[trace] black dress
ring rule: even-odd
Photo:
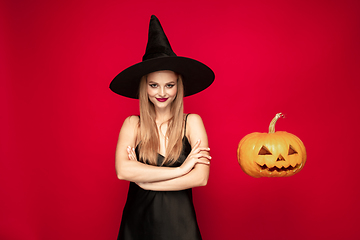
[[[119,233],[118,240],[202,240],[197,222],[192,199],[192,189],[176,191],[157,191],[145,190],[141,188],[134,182],[130,182],[127,200],[123,212],[121,224]],[[181,165],[191,151],[191,147],[186,135],[183,138],[183,147],[182,152],[179,158],[174,164],[168,167],[177,167]],[[160,166],[164,158],[162,155],[158,154],[158,166]],[[139,160],[138,150],[136,147],[136,155]],[[186,132],[186,124],[185,129]]]

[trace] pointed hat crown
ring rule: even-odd
[[[146,47],[146,51],[142,59],[143,61],[154,58],[161,57],[166,57],[177,56],[172,49],[169,42],[167,37],[158,19],[155,15],[152,15],[150,21],[149,25],[148,42]]]

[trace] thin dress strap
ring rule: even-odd
[[[187,119],[190,114],[187,114],[185,118],[185,122],[184,131],[184,138],[186,135],[186,131]]]

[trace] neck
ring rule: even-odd
[[[170,108],[167,109],[155,109],[156,119],[155,118],[156,122],[156,123],[161,124],[169,120],[171,116]]]

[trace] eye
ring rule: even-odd
[[[157,84],[150,84],[148,85],[152,88],[156,88],[157,86]]]
[[[171,88],[175,86],[175,84],[167,84],[166,86],[167,88]]]
[[[264,146],[263,145],[258,154],[259,155],[272,155],[272,153]]]
[[[289,144],[289,148],[288,155],[298,154],[298,153],[291,144],[290,146]]]

